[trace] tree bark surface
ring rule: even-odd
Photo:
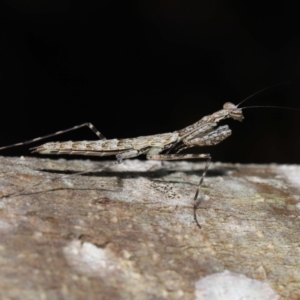
[[[73,160],[0,157],[0,299],[216,299],[300,299],[300,166],[212,164],[202,186],[197,214],[202,229],[198,228],[193,218],[193,199],[204,165],[196,162],[165,162],[130,160],[98,172],[79,175],[74,173],[108,165],[105,161]],[[218,293],[222,296],[213,298]]]

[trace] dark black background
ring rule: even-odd
[[[196,0],[92,1],[51,0],[47,1],[25,1],[7,0],[1,3],[0,16],[0,93],[1,97],[0,144],[4,145],[33,138],[88,121],[92,122],[107,138],[132,137],[167,132],[180,129],[222,108],[223,103],[228,101],[239,103],[242,99],[267,86],[288,81],[288,85],[275,87],[248,101],[243,105],[276,105],[300,108],[300,27],[299,20],[300,8],[296,1],[275,2],[247,1]],[[197,149],[198,152],[211,152],[215,161],[231,162],[280,163],[300,163],[300,111],[278,110],[265,108],[244,110],[245,119],[243,123],[231,120],[227,122],[233,130],[233,135],[216,147]],[[74,134],[67,134],[62,140],[95,139],[88,129],[82,129]],[[29,155],[28,147],[4,151],[2,155]]]

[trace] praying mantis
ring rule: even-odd
[[[163,161],[170,160],[201,159],[206,159],[206,163],[198,184],[193,200],[194,219],[198,227],[201,228],[197,216],[196,212],[198,205],[198,195],[211,161],[211,156],[209,153],[203,154],[197,154],[179,153],[184,150],[195,147],[212,146],[220,143],[230,136],[232,132],[228,125],[218,126],[220,121],[230,118],[234,120],[243,121],[244,118],[242,110],[246,108],[261,107],[292,109],[287,107],[263,106],[251,106],[239,108],[240,104],[257,94],[269,88],[267,87],[253,94],[244,100],[238,105],[228,102],[224,104],[222,109],[210,115],[205,116],[195,123],[184,128],[173,132],[123,139],[106,139],[104,135],[91,123],[86,123],[48,135],[0,148],[2,150],[18,146],[26,145],[84,127],[90,128],[97,136],[100,140],[92,141],[78,141],[56,142],[49,142],[30,149],[35,153],[53,155],[70,155],[103,156],[115,156],[119,164],[125,159],[146,155],[146,159]]]

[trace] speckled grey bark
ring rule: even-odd
[[[248,289],[263,295],[261,299],[277,299],[276,295],[280,295],[280,299],[300,299],[300,167],[296,166],[215,164],[211,166],[202,190],[205,194],[197,212],[202,228],[198,228],[193,219],[193,196],[204,164],[192,162],[168,162],[164,163],[149,161],[128,160],[103,172],[81,176],[60,177],[67,174],[93,168],[106,162],[52,160],[28,158],[1,158],[0,165],[0,299],[196,299],[219,299],[210,297],[209,276],[218,273],[225,281],[228,289],[235,288],[235,278],[249,278]],[[227,300],[225,293],[220,299]]]

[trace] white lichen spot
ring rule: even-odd
[[[67,178],[62,177],[62,182],[63,180],[64,185],[70,188],[73,188],[74,186],[74,184]]]
[[[198,300],[257,300],[276,300],[280,298],[269,286],[269,285],[263,282],[249,278],[244,275],[231,272],[227,270],[221,273],[216,273],[205,277],[201,279],[195,283],[195,299]]]
[[[100,248],[91,243],[78,241],[73,241],[63,248],[63,252],[69,264],[74,268],[80,273],[89,276],[95,276],[104,278],[108,275],[112,273],[119,268],[117,261],[114,258],[112,254],[108,250]]]
[[[298,166],[293,165],[287,166],[289,165],[282,165],[284,166],[279,166],[278,169],[285,177],[289,182],[299,189],[300,189],[300,167]]]

